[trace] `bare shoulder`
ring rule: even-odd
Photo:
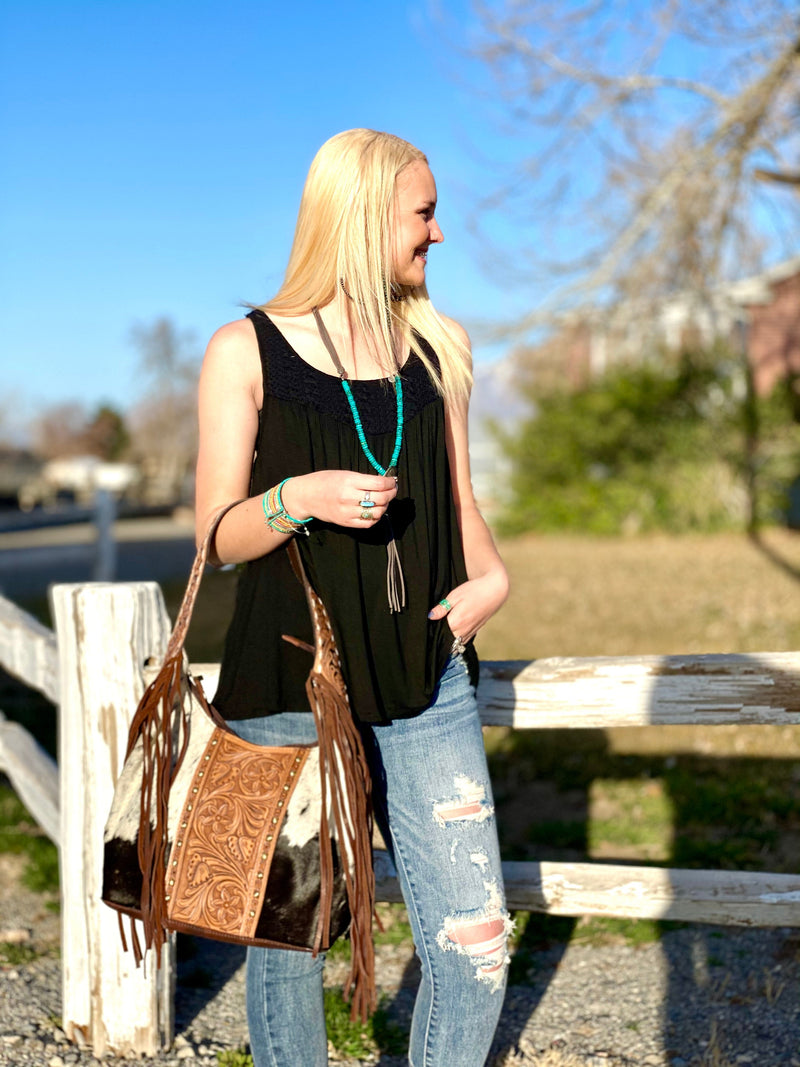
[[[232,359],[259,351],[254,327],[248,318],[241,318],[225,324],[215,331],[207,346],[206,355],[216,358],[222,355]]]
[[[455,340],[464,345],[467,350],[471,352],[471,345],[469,336],[466,330],[460,323],[446,315],[440,313],[440,318],[450,333],[451,332]]]
[[[258,343],[254,328],[250,320],[246,318],[241,318],[223,325],[212,335],[206,350],[203,366],[203,375],[215,377],[223,373],[228,380],[235,378],[239,384],[259,382],[261,376]]]

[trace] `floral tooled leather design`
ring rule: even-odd
[[[233,937],[253,937],[256,928],[271,863],[283,819],[309,749],[302,746],[255,750],[230,732],[217,729],[212,736],[197,769],[177,831],[166,873],[167,914],[172,922],[188,926],[211,927]]]

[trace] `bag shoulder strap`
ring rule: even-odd
[[[169,641],[164,660],[169,659],[180,651],[184,645],[204,570],[207,560],[211,542],[222,519],[230,510],[243,501],[237,500],[225,505],[216,512],[210,522],[202,542],[198,548],[179,610]]]

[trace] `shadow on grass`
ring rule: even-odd
[[[800,581],[800,568],[792,563],[778,552],[764,539],[759,530],[747,531],[747,536],[752,545],[769,560],[775,566],[793,579]]]

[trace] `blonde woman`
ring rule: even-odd
[[[309,665],[307,654],[280,639],[287,632],[312,641],[304,594],[290,568],[284,547],[295,536],[314,583],[332,617],[351,701],[370,763],[376,818],[396,864],[422,970],[410,1037],[409,1062],[415,1067],[477,1067],[485,1062],[500,1012],[506,980],[508,931],[492,799],[474,693],[478,664],[471,639],[507,597],[507,575],[473,497],[468,460],[467,413],[471,374],[468,336],[458,324],[435,311],[425,285],[428,255],[444,239],[436,219],[437,189],[426,158],[417,148],[390,134],[356,129],[332,137],[317,153],[306,180],[285,281],[272,300],[214,334],[206,354],[200,384],[200,448],[197,472],[197,537],[220,506],[243,497],[218,527],[213,553],[218,563],[246,563],[226,644],[216,705],[237,733],[260,744],[315,740],[304,688]],[[327,1063],[321,960],[303,952],[250,948],[247,969],[248,1019],[255,1067],[316,1067]]]

